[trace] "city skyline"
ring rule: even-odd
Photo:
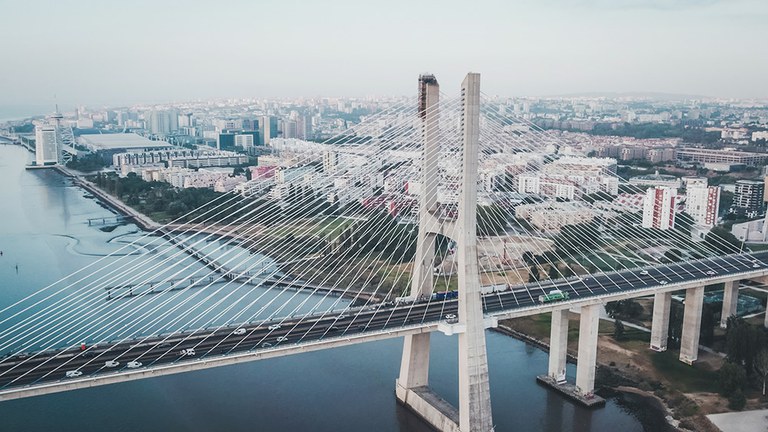
[[[760,58],[753,47],[768,38],[768,30],[761,24],[768,15],[768,4],[752,0],[692,2],[643,0],[566,2],[561,0],[525,1],[512,3],[485,1],[466,10],[458,2],[411,5],[397,0],[380,8],[347,1],[315,3],[260,2],[256,4],[235,1],[208,7],[182,2],[151,4],[141,1],[103,11],[94,1],[67,5],[45,1],[22,5],[5,4],[1,46],[8,62],[0,74],[1,105],[38,104],[101,104],[114,105],[224,98],[405,95],[414,93],[411,76],[428,70],[447,82],[453,82],[468,69],[483,72],[487,94],[505,96],[547,96],[592,93],[656,92],[726,98],[757,99],[768,98],[768,86],[762,78],[768,73],[768,59]]]

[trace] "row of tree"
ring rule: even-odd
[[[766,393],[766,381],[768,381],[768,334],[763,328],[750,324],[741,318],[733,316],[728,318],[727,325],[725,351],[728,359],[718,372],[718,382],[721,394],[729,398],[729,408],[740,410],[745,406],[746,400],[744,393],[747,387],[760,387],[764,397]]]

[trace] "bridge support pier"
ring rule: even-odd
[[[721,328],[727,328],[727,319],[731,316],[736,315],[738,302],[738,293],[740,281],[736,280],[737,281],[731,281],[725,282],[723,302],[720,324]]]
[[[581,306],[580,319],[578,352],[577,365],[576,386],[580,393],[585,394],[591,394],[594,390],[597,350],[599,319],[601,305]]]
[[[655,293],[654,295],[653,312],[651,333],[650,348],[655,351],[662,352],[667,350],[668,334],[670,319],[671,297],[671,292]]]
[[[698,352],[703,304],[704,292],[704,286],[687,289],[684,304],[684,311],[680,353],[679,360],[690,365],[694,363],[698,357]]]
[[[568,309],[556,310],[552,312],[549,355],[548,376],[558,383],[565,381],[567,356],[568,332],[569,323],[568,318]]]

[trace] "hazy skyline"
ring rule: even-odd
[[[0,0],[3,19],[0,28],[0,49],[4,60],[0,73],[0,105],[31,104],[64,104],[120,104],[234,97],[266,97],[400,95],[415,94],[417,74],[427,71],[436,74],[445,92],[454,93],[466,71],[482,72],[484,93],[503,96],[535,96],[590,92],[658,92],[741,98],[768,98],[768,59],[762,52],[768,39],[768,2],[757,0],[532,0],[504,1],[500,0],[415,2],[392,0],[385,2],[340,1],[306,2],[283,0],[198,2],[189,0],[154,2],[139,0],[117,4],[91,1],[36,1],[16,2]]]

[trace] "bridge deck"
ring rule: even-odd
[[[12,356],[0,360],[0,400],[10,399],[128,380],[211,367],[417,333],[437,330],[437,324],[445,321],[446,315],[458,313],[456,300],[426,300],[413,303],[381,303],[363,308],[354,308],[339,314],[331,313],[244,325],[237,327],[202,330],[92,346],[83,352],[77,349]],[[671,291],[732,280],[754,278],[768,275],[768,251],[748,255],[730,255],[661,266],[607,273],[583,278],[575,278],[518,286],[506,291],[485,295],[483,300],[486,316],[496,319],[536,314],[556,309],[649,295],[663,291]],[[570,294],[570,300],[551,303],[541,303],[537,296],[553,289],[559,289]],[[66,371],[81,371],[83,376],[75,378],[65,378]],[[142,364],[136,368],[128,368],[127,363],[136,361]],[[120,362],[114,369],[106,365],[108,361]],[[195,354],[185,355],[181,350],[193,349]]]

